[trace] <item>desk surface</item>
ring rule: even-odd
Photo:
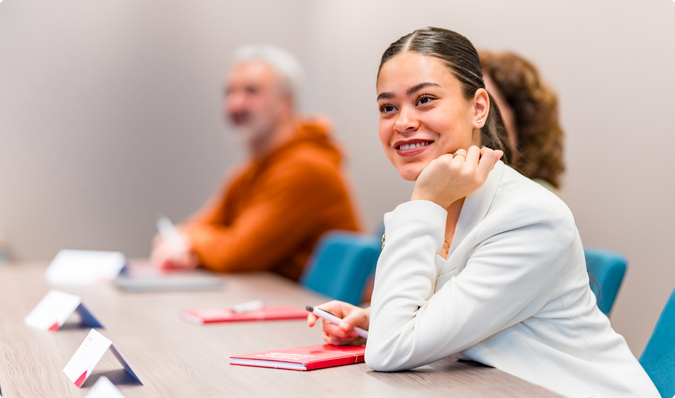
[[[3,398],[24,397],[83,397],[99,375],[107,375],[126,397],[223,397],[227,396],[304,397],[449,397],[560,397],[554,393],[492,368],[463,363],[447,358],[411,371],[391,373],[376,373],[363,364],[351,365],[305,372],[233,366],[229,364],[232,355],[322,343],[320,331],[308,328],[303,320],[211,324],[202,326],[183,322],[179,315],[182,309],[222,307],[259,298],[269,305],[294,305],[319,304],[324,299],[272,274],[245,274],[224,276],[224,290],[213,292],[158,293],[122,293],[112,286],[76,287],[59,286],[55,288],[80,296],[85,304],[106,328],[99,331],[116,345],[144,384],[138,386],[124,371],[111,353],[107,353],[83,387],[79,390],[68,380],[62,370],[90,330],[67,323],[55,334],[24,326],[23,319],[51,287],[43,279],[45,264],[17,264],[0,267],[0,386]]]

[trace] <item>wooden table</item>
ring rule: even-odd
[[[411,371],[388,373],[373,372],[364,364],[350,365],[306,372],[233,366],[229,364],[231,355],[322,343],[320,330],[308,328],[304,320],[212,324],[201,326],[182,321],[179,314],[182,309],[217,307],[258,299],[269,305],[292,305],[300,307],[323,302],[323,298],[275,275],[266,273],[224,276],[224,290],[215,292],[156,293],[122,293],[112,286],[71,287],[61,286],[55,288],[80,296],[86,305],[106,328],[99,331],[116,345],[144,384],[140,385],[124,372],[111,353],[107,353],[81,389],[76,388],[61,371],[90,331],[70,322],[54,333],[37,330],[24,325],[23,319],[50,289],[43,276],[46,264],[15,264],[0,267],[0,386],[3,398],[26,397],[83,397],[100,374],[109,377],[127,397],[370,397],[560,397],[554,393],[492,368],[460,362],[447,358]]]

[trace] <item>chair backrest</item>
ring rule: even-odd
[[[653,381],[662,397],[671,397],[675,396],[675,290],[674,290],[664,308],[645,349],[640,358],[640,363]]]
[[[599,309],[605,314],[609,314],[611,310],[617,294],[622,282],[627,266],[627,259],[619,253],[604,249],[586,248],[584,250],[586,260],[587,270],[590,277],[590,287],[596,296]]]
[[[300,283],[307,288],[333,299],[339,300],[358,305],[366,282],[375,269],[381,249],[381,239],[370,235],[344,231],[332,231],[323,235],[317,244],[307,265],[300,279]]]

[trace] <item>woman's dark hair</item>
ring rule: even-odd
[[[561,176],[565,169],[563,157],[563,142],[564,134],[558,118],[558,101],[554,92],[544,83],[536,67],[524,58],[512,53],[503,53],[481,52],[479,55],[485,76],[490,78],[494,85],[513,112],[516,132],[510,132],[517,137],[517,156],[511,163],[527,177],[546,180],[555,187],[559,189]]]
[[[389,46],[382,56],[378,72],[387,61],[399,54],[405,52],[414,52],[439,58],[447,65],[453,75],[460,81],[464,98],[472,99],[478,89],[485,88],[480,60],[477,51],[469,40],[463,36],[453,31],[431,27],[426,27],[415,31],[401,38]],[[507,133],[498,108],[489,93],[490,101],[489,113],[484,126],[481,130],[481,144],[495,150],[501,150],[505,153],[503,158],[506,163],[510,163],[512,156],[512,150],[508,143]]]

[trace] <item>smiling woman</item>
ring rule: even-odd
[[[472,44],[461,35],[444,29],[426,28],[415,31],[392,44],[383,55],[377,82],[377,99],[380,111],[379,136],[385,153],[404,179],[416,182],[411,199],[384,217],[386,241],[377,266],[371,309],[363,309],[339,302],[329,302],[320,307],[344,318],[340,325],[323,324],[324,338],[328,343],[345,344],[356,340],[355,326],[369,330],[365,362],[376,371],[397,371],[421,366],[449,355],[484,363],[569,397],[659,397],[658,392],[625,343],[598,308],[588,282],[582,244],[570,210],[559,198],[498,159],[509,156],[506,133],[499,112],[485,89],[478,55]],[[310,314],[308,321],[312,327],[317,319]]]
[[[398,122],[397,131],[413,127],[403,125],[416,118],[406,120],[406,114],[400,116],[401,108],[406,102],[413,105],[412,111],[427,114],[425,118],[432,124],[462,121],[457,112],[473,117],[469,120],[475,128],[467,130],[465,126],[460,126],[466,131],[471,131],[475,135],[470,138],[473,144],[478,143],[490,148],[504,152],[504,159],[508,164],[511,159],[511,150],[508,144],[508,137],[497,106],[489,107],[494,102],[485,89],[482,77],[474,72],[480,69],[480,61],[470,56],[475,50],[468,40],[457,40],[461,35],[451,31],[444,35],[434,34],[434,27],[426,31],[419,30],[403,37],[391,45],[382,56],[380,69],[378,73],[378,103],[381,115],[379,133],[387,156],[393,162],[385,143],[388,133],[394,129],[392,123]],[[396,78],[406,79],[400,86],[403,91],[395,92],[391,88],[398,83],[387,79],[392,76],[390,70],[398,71]],[[428,146],[433,140],[414,141],[405,139],[398,142],[399,146],[422,145]],[[473,115],[469,115],[470,109],[457,109],[465,104],[460,98],[473,101],[476,107]],[[437,145],[436,150],[445,153],[453,153],[452,147],[444,148]],[[401,175],[408,180],[415,180],[418,174],[411,170],[412,175]],[[453,113],[447,113],[444,104],[452,101],[453,106],[449,108]],[[399,155],[404,156],[418,154],[400,151]],[[449,66],[451,73],[440,74],[442,70],[447,71]]]

